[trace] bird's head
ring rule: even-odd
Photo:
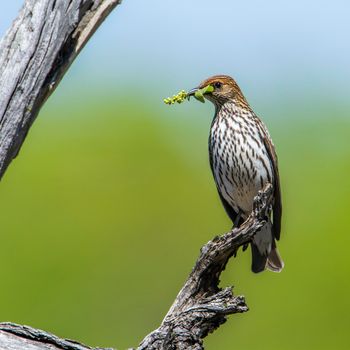
[[[220,106],[224,104],[225,102],[230,101],[236,104],[238,106],[245,107],[249,106],[239,87],[235,80],[229,76],[223,75],[217,75],[209,78],[205,80],[197,87],[191,90],[188,94],[188,96],[193,96],[198,90],[203,89],[209,85],[213,88],[208,91],[204,93],[204,97],[210,101],[215,105]]]

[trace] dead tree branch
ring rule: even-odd
[[[43,104],[56,87],[71,64],[89,39],[109,13],[119,4],[122,0],[26,0],[24,5],[19,15],[0,42],[0,178],[2,177],[8,165],[17,154],[30,128]]]
[[[198,350],[203,349],[202,339],[226,321],[226,315],[249,311],[243,296],[234,296],[230,286],[222,290],[219,286],[219,278],[231,256],[235,256],[239,248],[249,243],[254,235],[267,221],[266,217],[271,203],[272,188],[269,184],[255,199],[254,210],[244,224],[238,228],[234,228],[229,232],[210,241],[201,249],[201,253],[191,273],[163,321],[160,327],[145,338],[137,350],[162,349],[185,349]]]
[[[202,248],[200,255],[193,269],[159,328],[146,336],[136,350],[157,350],[164,349],[199,350],[204,349],[202,339],[212,332],[225,322],[228,315],[236,313],[246,312],[248,309],[243,296],[233,296],[232,287],[221,289],[219,285],[219,278],[230,258],[236,255],[239,248],[249,243],[254,235],[267,221],[267,213],[269,209],[272,195],[272,188],[269,184],[255,199],[254,210],[243,225],[221,236],[216,237]],[[78,350],[89,350],[90,348],[77,343],[60,339],[45,332],[22,326],[6,323],[2,323],[0,327],[0,350],[26,349],[28,341],[35,342],[35,350],[46,350],[46,344],[53,344],[57,349]],[[19,344],[15,349],[14,344]]]

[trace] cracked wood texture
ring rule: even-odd
[[[0,42],[0,178],[2,177],[12,159],[16,156],[25,138],[41,107],[47,98],[52,93],[75,58],[98,27],[111,11],[119,4],[122,0],[26,0],[17,18]]]
[[[197,350],[203,350],[203,339],[226,321],[228,315],[249,311],[243,296],[233,296],[232,287],[219,288],[219,277],[231,257],[235,256],[241,246],[245,247],[251,240],[254,235],[266,223],[272,196],[272,185],[267,185],[265,189],[255,198],[254,209],[250,216],[239,228],[235,228],[223,235],[214,238],[203,247],[192,271],[161,324],[159,328],[147,335],[136,350],[158,350],[162,349]],[[36,350],[55,349],[78,350],[90,350],[91,348],[72,341],[62,339],[43,331],[24,326],[3,322],[0,326],[0,350],[20,350],[25,349]]]

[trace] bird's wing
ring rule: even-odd
[[[279,174],[278,167],[278,161],[274,146],[272,140],[266,127],[257,116],[256,120],[262,133],[262,138],[270,159],[274,172],[274,194],[273,217],[273,230],[274,236],[278,241],[280,237],[281,226],[282,206]]]

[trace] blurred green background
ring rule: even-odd
[[[276,7],[277,1],[259,6],[255,1],[237,7],[223,0],[221,7],[205,1],[203,7],[179,2],[184,9],[182,13],[170,12],[162,2],[153,1],[154,8],[125,1],[108,19],[75,63],[57,90],[44,107],[32,128],[18,157],[10,166],[0,185],[1,239],[0,250],[1,261],[0,320],[26,324],[95,346],[110,346],[121,349],[137,345],[146,334],[158,326],[190,271],[202,245],[216,235],[227,231],[231,227],[218,198],[208,164],[207,141],[213,108],[210,104],[187,103],[173,108],[163,105],[162,98],[179,90],[191,88],[209,75],[223,73],[234,75],[254,109],[268,125],[278,152],[284,205],[283,230],[279,248],[287,266],[281,274],[265,273],[254,275],[250,272],[250,253],[239,253],[238,258],[231,261],[222,277],[222,286],[235,285],[235,293],[245,295],[250,309],[248,313],[231,316],[228,322],[205,340],[206,349],[349,349],[350,284],[349,275],[349,174],[350,170],[349,67],[341,63],[349,58],[349,44],[341,39],[349,25],[338,19],[350,8],[340,1],[330,10],[324,3],[311,1],[308,5],[298,2],[288,9]],[[209,40],[224,25],[212,11],[235,18],[215,42]],[[221,51],[238,30],[242,36],[234,45],[237,54],[228,58]],[[241,29],[245,19],[235,13],[247,13],[249,8],[251,18],[263,20],[266,27],[255,21],[253,28]],[[196,41],[194,32],[202,23],[211,23],[215,30]],[[14,5],[8,11],[3,25],[9,25],[17,10]],[[171,35],[181,30],[193,33],[177,42]],[[170,36],[171,43],[162,51],[164,36]],[[325,17],[334,25],[323,28]],[[253,57],[236,45],[256,53]],[[292,26],[298,13],[298,29]]]

